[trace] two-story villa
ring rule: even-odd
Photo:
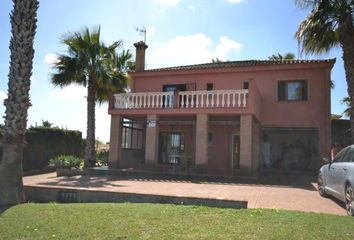
[[[265,60],[231,61],[152,69],[145,70],[145,52],[147,45],[143,42],[135,43],[136,51],[136,70],[129,73],[132,80],[130,93],[115,94],[114,104],[110,104],[111,126],[109,161],[109,168],[131,168],[144,170],[185,174],[200,174],[226,176],[253,175],[262,169],[305,170],[314,169],[319,166],[321,157],[329,156],[330,148],[330,72],[336,60]]]

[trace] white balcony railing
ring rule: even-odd
[[[156,92],[134,93],[115,94],[115,108],[120,109],[130,109],[153,108],[237,108],[245,108],[247,105],[247,99],[248,89],[243,89],[241,90],[224,90],[202,91],[182,91],[177,94],[170,92]]]
[[[173,99],[174,93],[172,92],[146,92],[144,93],[130,93],[116,94],[115,97],[115,108],[122,109],[128,109],[149,108],[171,108],[173,105]]]
[[[182,108],[207,108],[230,107],[246,107],[246,95],[248,94],[248,90],[246,89],[244,90],[225,90],[203,91],[189,91],[179,92],[180,106]]]

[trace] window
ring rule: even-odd
[[[250,82],[247,81],[243,82],[243,89],[249,89],[249,83]]]
[[[207,83],[207,91],[212,91],[213,89],[213,83]]]
[[[335,157],[333,161],[334,162],[343,162],[346,155],[347,155],[348,149],[349,148],[344,148],[346,149],[341,150]]]
[[[143,137],[142,124],[135,123],[132,121],[128,119],[124,119],[122,131],[122,148],[125,149],[142,149],[143,147]]]
[[[281,101],[306,101],[308,98],[308,85],[307,80],[298,80],[296,81],[279,81],[278,84],[278,100]]]

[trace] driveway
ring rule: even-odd
[[[135,178],[126,179],[113,176],[85,176],[63,177],[56,177],[55,173],[38,175],[24,177],[24,186],[30,186],[71,189],[80,189],[96,191],[148,194],[169,196],[184,197],[206,198],[244,201],[248,201],[248,208],[270,208],[294,210],[309,212],[326,213],[340,215],[346,214],[342,204],[330,198],[324,198],[320,197],[316,189],[316,184],[311,182],[296,186],[288,186],[273,184],[247,183],[237,182],[215,182],[207,181],[163,179]]]

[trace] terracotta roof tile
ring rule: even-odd
[[[298,64],[309,63],[335,63],[335,59],[327,59],[323,60],[255,60],[233,61],[228,61],[216,63],[209,63],[199,64],[180,66],[169,67],[152,69],[146,69],[145,72],[152,72],[169,71],[190,70],[203,69],[226,68],[250,67],[254,66],[275,65],[277,65]]]

